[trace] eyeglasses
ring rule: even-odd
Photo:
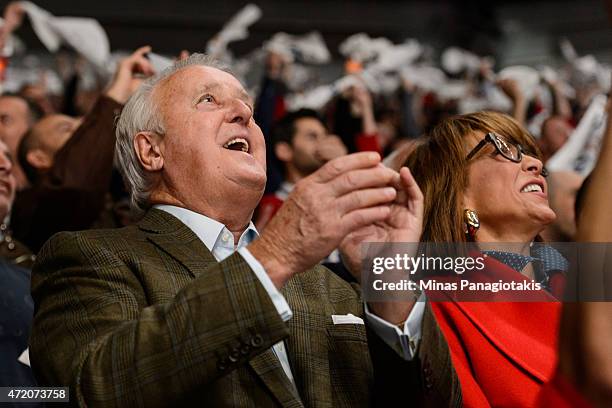
[[[490,132],[470,151],[466,157],[466,161],[468,161],[472,158],[489,143],[493,144],[499,154],[511,161],[516,163],[520,163],[523,157],[524,149],[522,145],[513,143],[506,140],[494,133]],[[542,177],[547,177],[548,173],[547,169],[543,167],[541,173]]]

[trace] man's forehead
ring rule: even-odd
[[[295,123],[298,123],[310,125],[319,125],[323,126],[323,122],[318,118],[310,116],[303,116],[305,117],[298,118]]]
[[[303,117],[298,119],[294,122],[294,126],[299,129],[304,130],[310,130],[321,131],[326,132],[326,128],[324,124],[318,118],[312,117]]]
[[[224,90],[230,90],[246,98],[251,98],[242,85],[239,80],[229,73],[213,67],[198,65],[194,65],[183,68],[167,79],[164,84],[167,91],[174,92],[178,92],[191,96],[195,96],[203,91]]]
[[[4,108],[17,106],[22,108],[26,111],[28,107],[27,104],[22,98],[10,95],[3,95],[5,96],[0,96],[0,107]]]
[[[60,114],[49,114],[42,119],[35,125],[42,126],[48,126],[55,127],[65,123],[70,123],[76,119],[66,115]]]

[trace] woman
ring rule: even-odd
[[[515,120],[503,114],[491,112],[479,112],[448,119],[437,125],[407,159],[406,164],[411,170],[425,197],[423,242],[519,243],[513,254],[498,253],[486,258],[485,274],[508,277],[513,280],[534,279],[552,292],[550,271],[532,262],[531,246],[545,226],[556,218],[548,203],[545,173],[535,141]],[[584,401],[569,388],[559,384],[560,379],[555,377],[557,361],[558,328],[561,306],[547,290],[540,290],[530,298],[539,302],[432,302],[432,308],[448,342],[454,366],[461,384],[464,407],[524,407],[543,406],[558,394],[557,389],[564,390],[563,397],[572,407]]]

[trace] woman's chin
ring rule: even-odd
[[[553,210],[548,207],[547,209],[543,209],[537,212],[539,213],[533,217],[532,217],[534,222],[543,230],[547,226],[556,220],[556,215]]]

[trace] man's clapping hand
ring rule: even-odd
[[[383,220],[370,224],[355,230],[344,239],[340,246],[343,262],[359,282],[364,252],[362,247],[363,243],[375,242],[381,244],[389,244],[385,247],[392,248],[392,243],[418,243],[422,233],[424,202],[424,197],[408,168],[400,168],[400,174],[394,179],[393,184],[398,192],[396,199],[391,203],[389,216]],[[369,303],[371,310],[385,320],[394,324],[401,324],[406,320],[414,304],[416,293],[413,299]]]
[[[326,163],[322,168],[297,183],[294,189],[276,215],[270,222],[258,240],[254,241],[248,248],[252,254],[263,266],[276,286],[280,288],[293,275],[307,270],[315,265],[336,248],[352,232],[374,224],[388,222],[389,216],[393,216],[393,223],[406,221],[391,204],[397,198],[397,189],[392,186],[398,184],[400,177],[397,172],[382,165],[380,155],[372,152],[363,152],[340,157]]]

